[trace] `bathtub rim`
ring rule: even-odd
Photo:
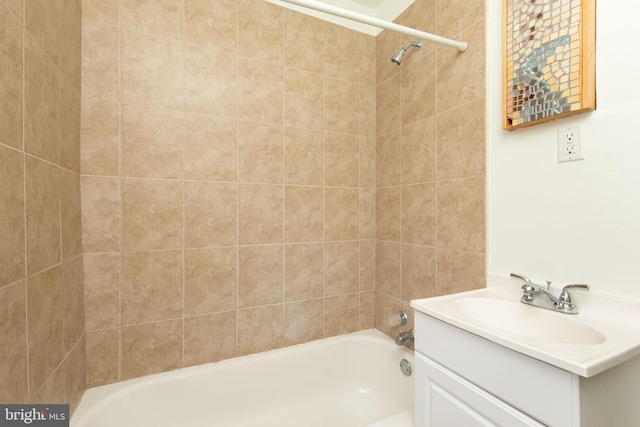
[[[90,420],[93,415],[123,395],[154,384],[168,382],[205,374],[209,371],[219,369],[228,364],[243,364],[275,358],[281,353],[299,352],[336,343],[340,341],[347,341],[355,339],[373,342],[384,341],[385,345],[391,345],[405,357],[413,358],[414,352],[408,348],[396,346],[393,340],[379,330],[373,328],[320,339],[257,353],[239,356],[214,362],[180,368],[164,372],[156,373],[99,386],[88,388],[83,395],[77,408],[70,420],[70,427],[82,426],[86,419]]]

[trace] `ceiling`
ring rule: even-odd
[[[391,22],[396,18],[414,2],[414,0],[316,0],[323,3]],[[382,30],[378,28],[312,10],[304,8],[277,0],[265,0],[280,5],[331,22],[371,35],[378,35]]]

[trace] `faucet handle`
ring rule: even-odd
[[[525,282],[525,284],[530,284],[531,282],[532,281],[528,278],[522,275],[515,273],[511,273],[509,277],[519,279]]]
[[[574,289],[581,289],[588,290],[589,286],[585,284],[571,284],[563,287],[562,291],[558,299],[557,307],[565,311],[575,311],[575,305],[569,292],[569,290]]]

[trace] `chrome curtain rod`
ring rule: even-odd
[[[467,43],[446,38],[428,33],[409,27],[404,26],[344,9],[329,5],[313,0],[280,0],[280,1],[293,4],[343,18],[400,33],[422,40],[434,42],[458,49],[461,53],[467,49]]]

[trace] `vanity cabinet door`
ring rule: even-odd
[[[501,426],[510,427],[533,426],[540,427],[544,425],[462,378],[416,351],[416,408],[416,427],[439,427],[462,426],[468,427],[483,426]]]

